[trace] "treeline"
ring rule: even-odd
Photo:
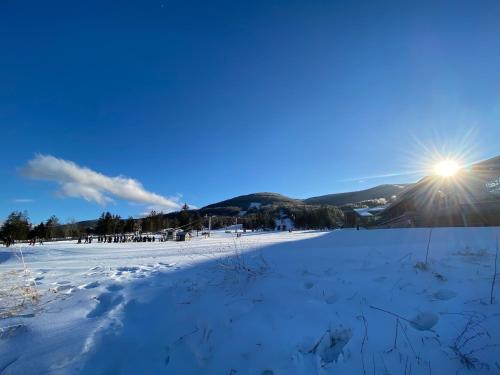
[[[290,218],[294,223],[295,228],[300,229],[323,229],[327,228],[331,229],[339,227],[343,224],[343,212],[338,208],[334,206],[323,206],[301,205],[289,205],[276,207],[259,209],[265,211],[270,210],[270,212],[262,216],[267,217],[279,218],[284,216]],[[268,219],[264,219],[265,224],[268,220]]]
[[[0,228],[0,240],[6,241],[8,239],[16,241],[22,241],[34,239],[47,240],[61,238],[77,238],[88,234],[105,235],[142,232],[157,232],[166,228],[181,228],[187,230],[200,230],[208,225],[208,219],[201,216],[197,210],[189,210],[189,206],[185,206],[182,211],[168,214],[153,211],[144,218],[136,219],[130,217],[123,219],[118,215],[107,212],[102,213],[98,220],[91,222],[86,226],[71,219],[66,223],[62,224],[58,218],[54,215],[38,224],[32,224],[26,211],[14,211],[4,221]],[[212,218],[212,227],[217,228],[232,223],[232,219],[217,218]]]
[[[287,215],[293,219],[296,228],[305,229],[322,229],[326,228],[331,229],[337,228],[343,226],[344,216],[343,211],[334,206],[307,206],[299,207],[295,206],[285,209]]]
[[[388,200],[384,198],[377,198],[379,199],[374,199],[359,201],[360,202],[351,203],[340,206],[340,209],[345,210],[350,210],[360,208],[369,208],[386,205],[388,202]]]
[[[333,206],[325,206],[295,205],[271,205],[253,209],[248,211],[244,216],[240,217],[235,215],[229,216],[216,216],[222,220],[222,227],[236,223],[236,216],[238,224],[242,224],[244,229],[275,229],[276,223],[276,219],[285,218],[291,219],[294,223],[295,228],[300,229],[315,229],[336,228],[343,225],[344,216],[342,210]],[[208,210],[201,210],[202,214],[206,211],[212,212],[213,207]]]
[[[187,231],[196,230],[201,230],[208,227],[208,216],[203,214],[197,210],[190,210],[186,204],[181,211],[166,214],[162,212],[152,211],[146,216],[142,218],[135,219],[131,217],[123,219],[118,215],[114,215],[109,212],[102,213],[94,227],[87,229],[88,233],[102,235],[142,232],[143,233],[152,233],[169,228],[179,228]],[[212,228],[217,229],[234,223],[234,217],[221,217],[217,216],[212,218]]]
[[[81,235],[85,233],[85,228],[77,223],[72,219],[66,225],[61,225],[59,219],[54,215],[36,225],[31,224],[27,211],[13,211],[6,219],[3,223],[0,229],[0,237],[3,239],[21,240],[21,241],[35,238],[48,240],[53,238],[74,237]]]
[[[288,205],[274,206],[267,206],[251,210],[241,217],[237,215],[235,211],[231,211],[231,215],[213,215],[213,211],[192,210],[186,204],[181,211],[166,214],[162,212],[153,211],[145,217],[138,219],[131,217],[124,219],[109,212],[102,213],[98,220],[87,226],[72,219],[62,225],[59,219],[54,215],[34,226],[30,221],[27,212],[15,211],[10,214],[3,223],[0,229],[0,238],[4,239],[21,240],[37,239],[74,238],[89,234],[104,235],[143,232],[141,233],[156,232],[166,228],[180,228],[188,231],[195,230],[201,230],[208,227],[208,217],[211,216],[211,229],[220,229],[237,223],[250,230],[275,228],[275,220],[284,217],[290,218],[297,229],[316,229],[333,228],[341,226],[344,218],[343,213],[339,208],[332,206]]]
[[[186,206],[179,212],[168,214],[161,212],[152,211],[145,218],[135,219],[131,217],[124,219],[117,215],[113,215],[109,212],[102,213],[95,226],[91,232],[97,234],[102,235],[128,233],[143,232],[157,232],[163,229],[170,228],[177,228],[181,227],[187,230],[200,230],[203,226],[203,219],[197,211],[189,210],[189,207]]]

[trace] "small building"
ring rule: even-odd
[[[370,212],[368,208],[359,208],[353,210],[355,215],[356,222],[356,226],[359,226],[358,225],[363,227],[371,225],[374,221],[374,215]]]
[[[176,240],[177,233],[178,231],[174,229],[169,229],[167,230],[166,231],[166,240]]]
[[[373,225],[380,217],[381,213],[386,209],[386,206],[376,206],[378,207],[373,207],[355,208],[344,211],[344,226],[345,228],[360,226],[364,227]]]
[[[292,219],[283,211],[285,210],[280,209],[279,217],[275,219],[274,218],[275,224],[275,230],[280,231],[290,231],[294,229],[294,223]]]
[[[177,241],[186,241],[190,240],[190,236],[189,232],[181,231],[177,231],[175,239]]]

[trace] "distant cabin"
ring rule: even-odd
[[[174,229],[170,229],[166,230],[166,239],[169,240],[176,240],[176,236],[178,231]]]
[[[280,213],[278,218],[274,219],[275,225],[275,230],[280,231],[286,231],[293,230],[294,228],[294,223],[292,219],[283,211],[285,210],[280,210]]]
[[[388,206],[376,206],[378,207],[364,208],[355,208],[344,211],[344,226],[346,228],[359,226],[363,227],[373,225],[376,221],[380,219],[381,215]]]
[[[190,234],[187,232],[182,231],[178,231],[176,234],[176,241],[186,241],[190,240]]]

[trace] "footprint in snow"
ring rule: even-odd
[[[442,290],[439,290],[433,294],[433,297],[438,300],[449,300],[453,298],[457,295],[454,291],[445,289],[440,289]]]
[[[414,328],[421,331],[430,330],[436,325],[439,319],[439,317],[435,314],[431,312],[420,312],[411,320],[410,325]]]
[[[122,302],[123,302],[124,298],[122,295],[117,295],[111,292],[109,293],[104,293],[100,295],[95,298],[98,303],[92,311],[87,314],[86,318],[92,318],[99,317],[110,311]]]
[[[97,287],[101,284],[97,281],[92,282],[87,284],[82,285],[80,288],[88,289],[92,289]]]
[[[118,291],[123,289],[123,286],[122,286],[118,284],[113,284],[109,285],[106,289],[111,292],[113,292]]]
[[[117,271],[122,272],[127,272],[134,273],[138,271],[139,269],[139,267],[133,266],[124,266],[120,267],[117,267]]]
[[[334,330],[329,330],[322,336],[320,340],[311,351],[313,353],[319,356],[323,364],[328,364],[334,362],[338,362],[339,358],[344,355],[344,348],[349,342],[353,335],[352,329],[340,327]]]
[[[63,285],[70,284],[71,282],[66,280],[64,281],[60,281],[53,283],[56,285]]]
[[[58,285],[53,288],[52,289],[53,292],[56,293],[64,291],[71,290],[73,287],[74,289],[73,285],[68,284],[64,284],[62,285]]]
[[[22,324],[15,324],[6,327],[0,328],[0,339],[5,339],[13,337],[25,332],[28,330],[26,326]]]

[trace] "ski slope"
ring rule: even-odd
[[[409,374],[500,373],[500,291],[495,291],[496,300],[490,305],[491,282],[494,271],[495,237],[500,234],[500,228],[442,228],[416,229],[315,231],[285,233],[271,232],[247,233],[238,238],[232,234],[217,232],[210,238],[195,237],[192,241],[112,244],[47,243],[42,246],[0,249],[0,374],[290,374]],[[430,233],[431,237],[427,266],[425,260]]]

